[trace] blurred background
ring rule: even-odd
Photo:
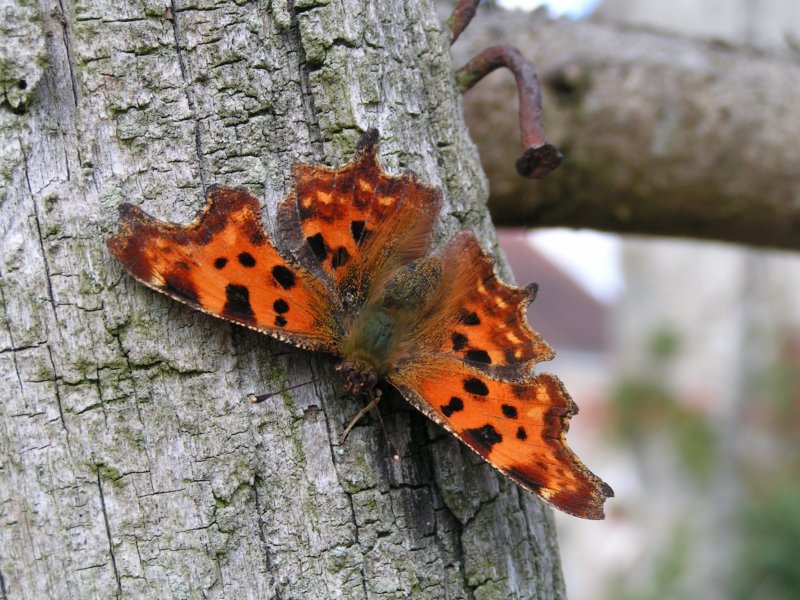
[[[663,237],[627,236],[561,229],[508,229],[500,232],[500,243],[519,283],[539,282],[541,292],[529,311],[529,321],[558,352],[555,360],[538,368],[559,374],[581,409],[570,430],[569,443],[586,464],[613,487],[617,497],[607,502],[607,520],[591,523],[556,513],[569,598],[576,600],[631,599],[737,599],[784,600],[800,598],[800,253],[754,249],[739,245]],[[539,18],[582,19],[688,38],[789,61],[800,61],[800,1],[788,0],[568,0],[543,3],[520,0],[499,0],[481,7],[472,27],[484,17],[481,11],[538,10]],[[465,109],[471,129],[489,118],[466,95]],[[474,134],[484,162],[490,162],[497,141]],[[503,27],[494,25],[495,43],[505,42]],[[796,152],[800,141],[794,139],[787,151]]]

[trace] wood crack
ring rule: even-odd
[[[465,553],[463,539],[463,534],[466,526],[460,522],[456,516],[443,500],[444,497],[442,493],[438,482],[436,476],[432,476],[430,483],[433,492],[441,499],[441,508],[437,509],[445,513],[450,521],[453,525],[453,530],[449,533],[453,538],[453,553],[451,556],[452,564],[457,567],[457,571],[460,575],[463,583],[463,588],[467,595],[467,600],[474,600],[475,596],[475,586],[470,585],[464,566],[464,561]],[[431,439],[424,447],[428,464],[434,464],[435,458],[431,450]],[[434,529],[434,540],[440,540],[439,528],[441,519],[436,514]]]
[[[55,300],[52,286],[51,271],[44,244],[44,239],[42,234],[41,223],[38,207],[35,196],[32,190],[32,186],[30,181],[27,155],[22,151],[25,178],[27,190],[33,206],[33,214],[35,221],[39,248],[41,253],[44,269],[44,273],[48,295],[56,324],[60,326],[59,320],[56,308],[57,305]],[[22,140],[20,139],[20,146],[22,149]]]
[[[108,542],[112,566],[117,586],[117,597],[120,597],[122,593],[121,582],[120,576],[117,567],[115,555],[113,549],[112,533],[111,532],[104,496],[99,466],[97,466],[97,481],[102,511]]]
[[[69,435],[69,430],[66,424],[62,404],[61,393],[59,387],[59,379],[51,348],[48,343],[46,346],[53,373],[53,382],[55,390],[55,397],[57,402],[61,423],[66,433],[67,441],[68,448],[70,444]]]
[[[295,7],[294,0],[289,0],[288,7],[290,18],[290,27],[284,37],[286,47],[296,48],[299,59],[297,63],[303,102],[303,108],[305,115],[305,119],[310,135],[310,143],[314,151],[316,159],[323,160],[324,154],[323,137],[315,104],[314,94],[311,88],[309,67],[306,53],[299,27],[298,11]]]
[[[253,484],[254,500],[256,509],[259,539],[262,547],[264,559],[265,573],[270,575],[270,587],[274,587],[275,583],[275,579],[272,573],[273,569],[271,557],[264,530],[265,524],[263,517],[262,509],[258,489],[262,481],[260,475],[254,475]]]
[[[13,334],[10,325],[11,321],[7,311],[7,304],[5,298],[4,289],[3,285],[0,285],[0,301],[2,304],[4,313],[7,332],[12,345],[11,350],[12,361],[13,363],[16,376],[21,394],[24,389],[22,379],[19,370],[16,354],[18,350],[15,343]],[[0,273],[0,281],[2,281],[2,273]]]
[[[62,0],[59,0],[59,11],[54,11],[53,15],[60,24],[62,29],[64,46],[68,65],[74,104],[78,107],[78,86],[74,66],[74,58],[72,48],[71,36],[68,27],[68,21],[65,12]]]
[[[192,87],[186,62],[182,49],[178,24],[178,9],[176,0],[171,0],[170,3],[172,16],[171,20],[178,62],[182,78],[184,90],[189,108],[192,114],[195,125],[194,129],[195,147],[198,159],[198,167],[200,179],[204,194],[208,188],[208,184],[206,171],[205,156],[202,148],[200,120],[198,116],[197,105]]]

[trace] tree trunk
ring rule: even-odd
[[[307,353],[186,308],[135,283],[109,256],[104,242],[116,228],[118,203],[129,200],[166,221],[187,222],[202,205],[209,184],[246,185],[265,200],[265,223],[289,188],[291,163],[297,158],[339,164],[348,159],[361,130],[377,126],[383,139],[380,152],[388,172],[411,169],[427,182],[442,186],[446,202],[439,240],[463,227],[474,228],[491,248],[495,241],[485,208],[486,184],[462,121],[445,32],[430,3],[282,0],[267,2],[77,3],[43,0],[38,8],[5,2],[0,77],[5,99],[0,106],[0,245],[0,361],[6,392],[0,410],[0,598],[452,598],[564,598],[552,514],[538,500],[503,479],[451,437],[396,398],[382,405],[388,438],[403,458],[392,461],[381,429],[373,419],[360,424],[342,446],[335,440],[360,406],[337,395],[330,357]],[[250,405],[246,396],[298,386],[261,405]]]
[[[514,81],[508,72],[494,74],[465,95],[465,113],[491,184],[490,210],[497,225],[523,227],[568,226],[628,233],[692,237],[800,251],[800,169],[800,65],[795,57],[601,22],[550,21],[542,15],[500,11],[483,12],[454,47],[459,63],[486,46],[503,41],[515,45],[535,63],[544,86],[544,119],[549,138],[565,153],[564,164],[540,183],[516,176],[515,161],[520,154]]]

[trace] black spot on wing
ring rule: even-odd
[[[526,385],[514,384],[512,387],[512,392],[515,397],[522,400],[526,399],[526,395],[528,394],[529,389]]]
[[[517,431],[516,435],[517,439],[525,441],[528,438],[526,430],[524,428],[524,427],[520,426]]]
[[[344,265],[348,262],[350,257],[349,253],[346,248],[342,246],[333,252],[331,259],[331,266],[336,269]]]
[[[467,360],[487,364],[491,364],[491,358],[487,351],[483,350],[475,349],[471,349],[466,352],[466,356]]]
[[[290,269],[283,265],[275,265],[271,271],[274,278],[280,286],[287,290],[293,288],[296,283],[296,278]]]
[[[256,262],[254,257],[250,253],[246,252],[243,252],[238,255],[238,260],[241,265],[245,267],[251,267],[255,266]]]
[[[314,255],[321,263],[326,259],[328,252],[324,239],[321,233],[318,233],[314,235],[307,237],[306,240]]]
[[[287,323],[287,322],[286,318],[281,315],[279,315],[275,317],[275,321],[274,322],[276,326],[280,327],[284,327]]]
[[[517,419],[518,415],[517,408],[511,405],[503,404],[501,407],[504,416],[511,419]]]
[[[505,359],[508,364],[517,364],[521,362],[521,358],[525,356],[525,352],[522,352],[520,357],[516,356],[517,352],[520,348],[520,346],[509,346],[504,349],[504,355]]]
[[[467,442],[479,450],[482,454],[486,454],[490,453],[493,446],[498,443],[502,442],[502,436],[491,424],[487,424],[479,428],[468,429],[464,431],[464,436]]]
[[[249,291],[246,286],[234,284],[228,284],[226,287],[226,301],[222,313],[224,317],[235,320],[251,323],[255,322],[255,316],[249,300]]]
[[[353,239],[357,244],[361,244],[363,234],[365,229],[365,222],[360,220],[353,220],[350,225],[351,234]]]
[[[440,408],[442,412],[446,417],[450,417],[453,413],[461,411],[464,407],[464,403],[460,398],[453,396],[447,405],[441,405]]]
[[[472,326],[476,326],[481,324],[481,321],[478,315],[474,311],[472,312],[463,311],[460,317],[459,321],[465,325]]]
[[[289,311],[289,306],[286,301],[282,299],[277,299],[273,304],[273,308],[275,312],[281,314],[285,313]]]
[[[451,337],[453,350],[457,352],[463,349],[467,345],[468,341],[468,337],[463,334],[458,332],[454,332]]]
[[[214,262],[214,267],[219,270],[220,270],[225,267],[228,262],[228,259],[224,257],[218,257]]]
[[[256,246],[260,246],[266,243],[267,239],[264,233],[258,229],[253,229],[250,233],[250,242]]]
[[[464,390],[472,394],[483,396],[487,396],[489,392],[488,388],[484,382],[479,379],[475,378],[471,378],[464,380],[463,385]]]

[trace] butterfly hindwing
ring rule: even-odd
[[[557,378],[546,373],[517,382],[498,380],[462,362],[442,357],[429,357],[388,375],[388,379],[414,405],[433,420],[443,425],[494,467],[519,484],[565,512],[588,519],[602,519],[604,499],[613,495],[611,488],[587,469],[567,445],[565,438],[571,416],[577,413],[577,408]]]
[[[334,317],[335,303],[327,289],[305,270],[285,260],[270,241],[260,221],[258,200],[243,188],[212,187],[209,193],[207,205],[189,225],[178,225],[157,220],[130,204],[120,206],[120,232],[107,242],[111,253],[135,278],[152,288],[198,309],[310,349],[337,351],[338,327]]]

